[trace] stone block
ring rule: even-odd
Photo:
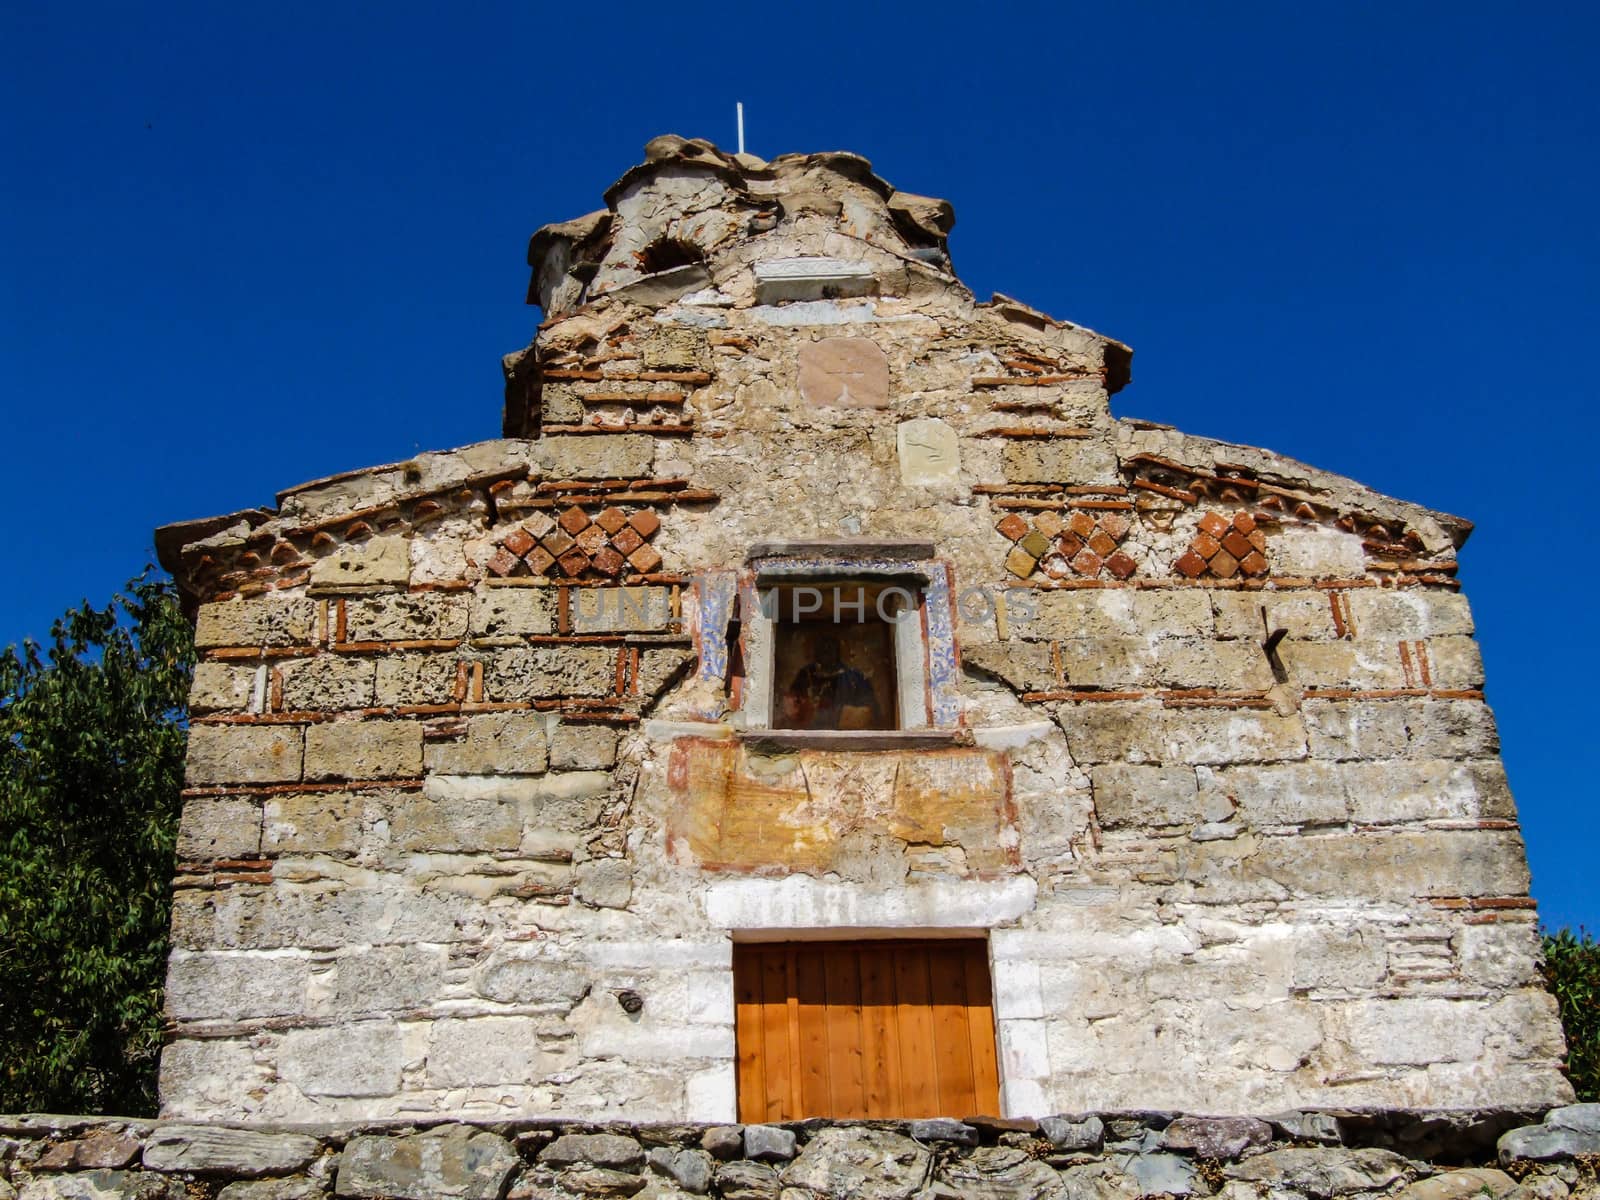
[[[867,1200],[908,1200],[927,1184],[932,1159],[928,1151],[906,1136],[886,1130],[857,1127],[829,1127],[817,1132],[783,1174],[783,1181],[788,1187],[805,1188],[818,1195],[849,1196]]]
[[[1200,819],[1195,769],[1186,767],[1138,766],[1119,763],[1107,763],[1093,767],[1091,774],[1095,813],[1102,828],[1109,830],[1191,825]]]
[[[1261,592],[1214,591],[1209,596],[1214,615],[1217,636],[1226,639],[1243,639],[1259,643],[1270,633],[1278,629],[1286,629],[1288,638],[1300,641],[1331,640],[1339,636],[1332,618],[1332,608],[1327,591]]]
[[[1340,927],[1297,931],[1294,941],[1294,956],[1291,979],[1293,987],[1350,994],[1378,986],[1384,981],[1388,964],[1387,943],[1381,932],[1375,929]]]
[[[556,588],[518,586],[484,588],[473,597],[470,632],[475,636],[496,637],[551,634],[555,631],[556,611]]]
[[[372,538],[364,542],[347,543],[328,555],[315,561],[311,568],[308,592],[312,595],[330,595],[365,592],[373,589],[407,586],[410,576],[410,542],[403,536],[391,535]]]
[[[1340,641],[1303,642],[1286,640],[1279,646],[1279,654],[1291,680],[1302,688],[1347,688],[1363,690],[1391,689],[1413,686],[1405,673],[1396,645],[1388,643],[1381,644],[1366,639],[1358,642]]]
[[[552,435],[539,440],[535,452],[547,478],[585,480],[614,478],[623,479],[651,476],[655,450],[654,440],[647,435],[619,434],[606,436],[582,435]]]
[[[295,725],[210,725],[194,724],[189,730],[185,781],[194,786],[234,783],[277,783],[300,779],[304,746],[304,729]]]
[[[476,970],[474,988],[477,994],[499,1003],[526,1005],[547,1005],[567,1012],[590,992],[593,982],[593,975],[563,960],[540,954],[535,948],[513,943],[499,948]]]
[[[641,651],[636,681],[638,694],[645,698],[647,704],[656,700],[677,679],[684,675],[695,660],[694,652],[686,646],[666,646],[654,647],[646,646]]]
[[[1154,701],[1063,704],[1057,712],[1073,758],[1079,763],[1126,762],[1136,764],[1172,763],[1215,764],[1296,760],[1306,757],[1305,728],[1298,714],[1285,717],[1267,710],[1189,709],[1166,709]]]
[[[705,1194],[709,1189],[716,1161],[704,1150],[658,1147],[650,1150],[647,1157],[651,1169],[674,1181],[683,1190],[692,1194]]]
[[[882,349],[868,337],[836,337],[803,344],[797,353],[798,385],[801,396],[810,405],[821,407],[859,408],[882,408],[888,405],[890,381],[889,363]]]
[[[1271,558],[1274,573],[1286,576],[1322,579],[1358,580],[1365,578],[1366,566],[1365,552],[1360,535],[1332,529],[1290,526],[1272,537]]]
[[[1269,660],[1260,645],[1246,641],[1218,641],[1207,639],[1164,639],[1156,643],[1153,649],[1155,683],[1177,689],[1210,687],[1225,690],[1253,690],[1270,688],[1274,682]]]
[[[372,658],[323,653],[312,657],[285,663],[282,668],[284,706],[293,711],[359,709],[373,705],[376,664]]]
[[[548,721],[543,715],[533,713],[511,712],[474,715],[468,721],[465,733],[459,741],[430,743],[424,751],[428,772],[449,775],[514,775],[543,773],[549,764]]]
[[[405,720],[365,720],[353,722],[331,722],[311,726],[306,733],[305,760],[306,778],[314,780],[341,779],[369,780],[417,777],[423,770],[423,731],[421,722]]]
[[[617,909],[626,908],[631,900],[633,888],[633,869],[625,860],[607,858],[594,860],[580,865],[577,869],[574,896],[583,903],[596,907]]]
[[[1358,701],[1307,700],[1303,708],[1313,758],[1334,760],[1490,758],[1498,753],[1499,743],[1491,711],[1480,701],[1395,699]]]
[[[1468,1168],[1460,1170],[1448,1170],[1438,1175],[1413,1183],[1393,1194],[1396,1200],[1499,1200],[1517,1188],[1517,1183],[1508,1174],[1492,1168]]]
[[[346,640],[352,642],[434,640],[466,637],[472,602],[471,596],[445,592],[419,592],[346,599]]]
[[[261,847],[268,853],[289,854],[349,853],[360,846],[368,799],[365,794],[344,792],[318,792],[314,793],[269,796],[264,803]]]
[[[1483,1055],[1485,1035],[1485,1007],[1481,1002],[1428,998],[1391,998],[1354,1002],[1348,1010],[1348,1030],[1353,1049],[1363,1060],[1381,1066],[1420,1066],[1444,1062],[1473,1062]]]
[[[598,697],[613,693],[616,686],[617,653],[615,648],[602,646],[544,646],[497,650],[488,659],[485,670],[485,692],[487,698],[497,701],[544,699],[561,696]]]
[[[255,665],[243,666],[225,662],[201,661],[196,663],[189,698],[190,712],[196,714],[224,710],[243,712],[250,708],[255,695],[258,669]]]
[[[1515,816],[1499,761],[1459,762],[1444,760],[1382,761],[1340,763],[1339,767],[1351,800],[1351,816],[1357,823],[1369,825],[1396,824],[1438,819],[1470,819]]]
[[[1389,1150],[1319,1147],[1270,1150],[1223,1169],[1225,1177],[1263,1184],[1272,1188],[1297,1192],[1314,1200],[1327,1200],[1331,1197],[1382,1189],[1405,1177],[1412,1167],[1406,1158]]]
[[[1015,589],[1007,592],[1007,619],[1014,635],[1027,639],[1049,640],[1094,637],[1178,638],[1214,636],[1213,614],[1207,594],[1200,589],[1135,591],[1122,589],[1094,589],[1039,592],[1029,589]]]
[[[636,1139],[630,1136],[615,1134],[569,1134],[560,1135],[539,1154],[540,1165],[551,1167],[566,1167],[586,1165],[618,1169],[638,1169],[645,1161],[644,1150]]]
[[[388,809],[391,844],[398,850],[409,852],[429,852],[504,853],[518,851],[523,837],[523,817],[520,804],[514,799],[481,796],[442,802],[424,793],[397,794]]]
[[[1050,645],[1043,642],[1008,641],[999,643],[971,644],[962,646],[962,663],[964,668],[996,677],[1019,692],[1052,690],[1062,685],[1057,681]]]
[[[262,596],[242,598],[200,605],[196,620],[195,643],[197,650],[224,647],[273,647],[309,644],[315,635],[318,605],[315,600],[299,592],[272,592]]]
[[[404,1200],[501,1200],[522,1162],[510,1144],[496,1133],[459,1125],[444,1125],[423,1132],[399,1137],[362,1135],[351,1138],[341,1153],[335,1181],[336,1195]]]
[[[664,587],[607,587],[574,589],[571,594],[571,614],[574,632],[580,634],[598,634],[628,632],[655,632],[665,630],[672,621],[671,591]]]
[[[457,698],[458,673],[460,661],[453,652],[402,652],[380,656],[376,663],[375,686],[375,702],[384,707],[449,703]]]
[[[1447,635],[1471,635],[1474,631],[1474,623],[1466,598],[1458,593],[1413,588],[1404,590],[1366,588],[1351,590],[1347,595],[1350,612],[1358,638],[1390,641],[1409,640]]]
[[[1541,948],[1536,927],[1531,924],[1510,924],[1468,925],[1459,929],[1455,935],[1461,974],[1468,982],[1496,991],[1532,986],[1541,986],[1542,980],[1538,967]]]
[[[763,1125],[746,1125],[743,1132],[745,1156],[751,1160],[770,1162],[787,1161],[794,1158],[796,1153],[796,1138],[794,1133],[779,1126]]]
[[[1028,439],[1008,442],[1003,449],[1002,460],[1005,480],[1015,483],[1055,482],[1071,485],[1082,485],[1118,482],[1116,457],[1108,440],[1097,439]]]
[[[1341,825],[1350,819],[1350,804],[1345,792],[1345,780],[1339,768],[1331,764],[1305,762],[1258,766],[1197,767],[1198,784],[1208,813],[1225,814],[1229,806],[1236,808],[1241,818],[1251,827]]]
[[[1095,687],[1113,690],[1151,686],[1156,682],[1158,658],[1171,643],[1153,644],[1145,638],[1102,636],[1065,639],[1057,643],[1066,686]]]
[[[1432,685],[1437,688],[1454,689],[1481,689],[1486,681],[1480,647],[1475,639],[1467,636],[1452,635],[1432,638],[1427,642],[1426,651],[1430,662]]]
[[[1507,831],[1429,831],[1264,838],[1254,854],[1238,863],[1238,881],[1270,880],[1292,895],[1346,897],[1363,902],[1438,897],[1519,896],[1527,893],[1528,875],[1520,836]],[[1196,865],[1195,879],[1216,868]]]
[[[537,1081],[549,1070],[546,1051],[541,1050],[536,1019],[519,1016],[481,1016],[435,1019],[429,1027],[427,1070],[429,1086],[445,1088],[522,1086]]]
[[[216,1019],[229,1020],[298,1015],[305,1011],[309,974],[308,955],[298,952],[276,953],[221,953],[177,951],[170,956],[166,979],[165,1002],[167,1016],[180,1021]]]
[[[907,487],[950,487],[960,482],[960,459],[959,440],[955,429],[939,418],[923,417],[901,422],[897,427],[897,448],[901,482]]]
[[[143,1166],[156,1171],[255,1177],[291,1174],[307,1166],[321,1149],[317,1139],[297,1134],[261,1132],[210,1125],[162,1124],[144,1138]]]
[[[260,852],[261,830],[261,811],[256,802],[249,798],[228,797],[214,798],[192,797],[185,801],[179,825],[176,850],[179,861],[193,861],[253,857]]]
[[[541,777],[494,777],[430,775],[425,782],[424,793],[427,797],[450,804],[469,803],[484,799],[513,802],[519,806],[526,827],[535,826],[578,832],[587,829],[597,817],[601,803],[610,794],[613,782],[611,773],[603,771],[558,773]]]
[[[320,1179],[304,1177],[291,1177],[263,1180],[245,1180],[228,1183],[217,1192],[217,1200],[324,1200],[327,1191]]]
[[[444,947],[385,945],[347,949],[337,956],[334,1007],[341,1015],[354,1016],[377,1013],[393,1013],[422,1008],[439,998],[449,955]]]
[[[353,1097],[383,1097],[399,1092],[403,1052],[398,1027],[391,1021],[358,1021],[317,1028],[295,1029],[284,1034],[278,1046],[278,1074],[308,1096]]]
[[[551,767],[558,770],[598,771],[610,769],[616,761],[617,734],[611,727],[597,724],[576,724],[561,722],[550,731],[549,751]]]
[[[1040,1119],[1040,1130],[1056,1150],[1066,1152],[1099,1153],[1103,1145],[1104,1127],[1102,1120],[1095,1116],[1089,1116],[1080,1122],[1064,1117],[1051,1117]]]
[[[0,1193],[23,1200],[185,1200],[189,1193],[183,1181],[152,1172],[99,1169],[68,1174],[46,1175],[22,1180],[20,1193],[0,1179]]]

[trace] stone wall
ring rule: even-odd
[[[1005,1115],[1105,1107],[1542,1106],[1570,1099],[1556,1010],[1536,971],[1536,913],[1455,555],[1469,525],[1277,456],[1111,415],[1110,397],[1129,377],[1126,346],[1003,297],[977,303],[949,270],[947,205],[894,191],[853,155],[789,156],[769,164],[666,138],[608,194],[607,211],[535,235],[534,290],[548,317],[532,347],[507,361],[506,438],[302,485],[267,508],[165,528],[157,544],[196,610],[198,649],[161,1087],[167,1116],[264,1121],[548,1117],[726,1121],[735,1117],[734,939],[966,934],[989,942]],[[771,648],[758,601],[769,581],[840,576],[916,581],[918,604],[906,729],[870,738],[797,738],[771,729]]]
[[[630,1197],[651,1200],[707,1195],[728,1200],[938,1200],[1130,1200],[1155,1196],[1290,1200],[1394,1197],[1400,1200],[1590,1200],[1599,1195],[1600,1105],[1582,1105],[1551,1111],[1540,1124],[1520,1125],[1531,1115],[1506,1112],[1288,1112],[1265,1118],[1112,1113],[1008,1121],[943,1119],[903,1122],[723,1126],[527,1123],[272,1129],[49,1117],[0,1118],[0,1200],[322,1200],[333,1197],[409,1200],[553,1200]]]

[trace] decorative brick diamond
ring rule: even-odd
[[[502,534],[485,568],[500,577],[529,574],[574,579],[615,579],[630,572],[650,573],[659,569],[663,560],[646,542],[660,529],[661,522],[654,510],[642,509],[630,513],[615,505],[607,506],[592,518],[576,503],[554,518],[545,512],[537,512]]]
[[[1137,560],[1119,548],[1132,529],[1132,520],[1123,512],[1074,509],[1064,512],[1049,510],[1039,512],[1030,520],[1013,511],[998,520],[994,528],[1014,544],[1004,563],[1006,571],[1024,580],[1037,571],[1052,579],[1098,578],[1103,572],[1123,581],[1137,572]]]
[[[1208,574],[1218,579],[1231,579],[1239,576],[1258,578],[1267,574],[1270,568],[1266,555],[1267,539],[1256,515],[1242,511],[1228,518],[1209,511],[1200,518],[1197,530],[1184,554],[1173,563],[1173,571],[1192,579]]]
[[[581,508],[574,506],[564,511],[558,519],[558,523],[568,534],[575,535],[587,527],[590,523],[588,516]]]

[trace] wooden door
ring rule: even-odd
[[[812,1117],[869,1118],[999,1115],[999,1101],[992,1002],[986,943],[972,940],[757,943],[734,947],[740,1121],[752,1124]]]

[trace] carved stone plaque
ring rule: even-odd
[[[837,407],[880,408],[888,406],[889,368],[884,352],[870,339],[841,337],[824,339],[804,346],[799,353],[799,386],[803,398],[812,405]]]

